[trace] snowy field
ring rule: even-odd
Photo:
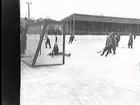
[[[99,51],[105,46],[105,42],[106,36],[75,36],[76,40],[71,44],[67,44],[68,42],[69,36],[66,36],[66,52],[70,52],[72,54],[71,57],[66,57],[66,61],[65,65],[59,66],[55,66],[35,68],[28,67],[28,66],[21,62],[21,105],[140,105],[140,37],[136,36],[136,40],[134,40],[134,44],[133,49],[128,49],[127,47],[123,48],[128,42],[128,36],[122,36],[120,41],[119,46],[116,51],[116,55],[110,54],[106,57],[100,55],[97,51]]]

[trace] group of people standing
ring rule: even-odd
[[[105,47],[103,50],[103,52],[101,54],[102,57],[106,51],[107,52],[105,56],[107,57],[110,52],[111,54],[113,49],[113,54],[116,54],[116,47],[120,46],[119,45],[120,39],[120,34],[118,33],[117,32],[116,36],[114,32],[113,32],[109,33],[109,35],[107,37]],[[130,32],[128,43],[128,48],[133,48],[133,36]],[[134,35],[134,40],[136,37],[136,35]]]

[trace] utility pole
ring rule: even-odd
[[[30,2],[26,2],[26,3],[28,6],[28,19],[30,19],[30,4],[33,4]]]

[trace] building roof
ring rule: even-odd
[[[92,15],[82,14],[74,14],[76,13],[72,14],[69,16],[61,20],[61,21],[74,20],[74,19],[77,20],[89,21],[104,22],[117,23],[121,23],[136,24],[140,24],[140,19],[130,18],[115,17],[107,16]]]

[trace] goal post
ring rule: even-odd
[[[34,66],[36,62],[39,52],[41,49],[42,41],[43,41],[46,29],[47,23],[46,18],[45,21],[43,29],[41,34],[39,43],[34,57],[32,64],[32,66]]]
[[[62,29],[63,41],[63,64],[65,64],[65,35],[66,37],[65,32],[65,22],[62,21]]]

